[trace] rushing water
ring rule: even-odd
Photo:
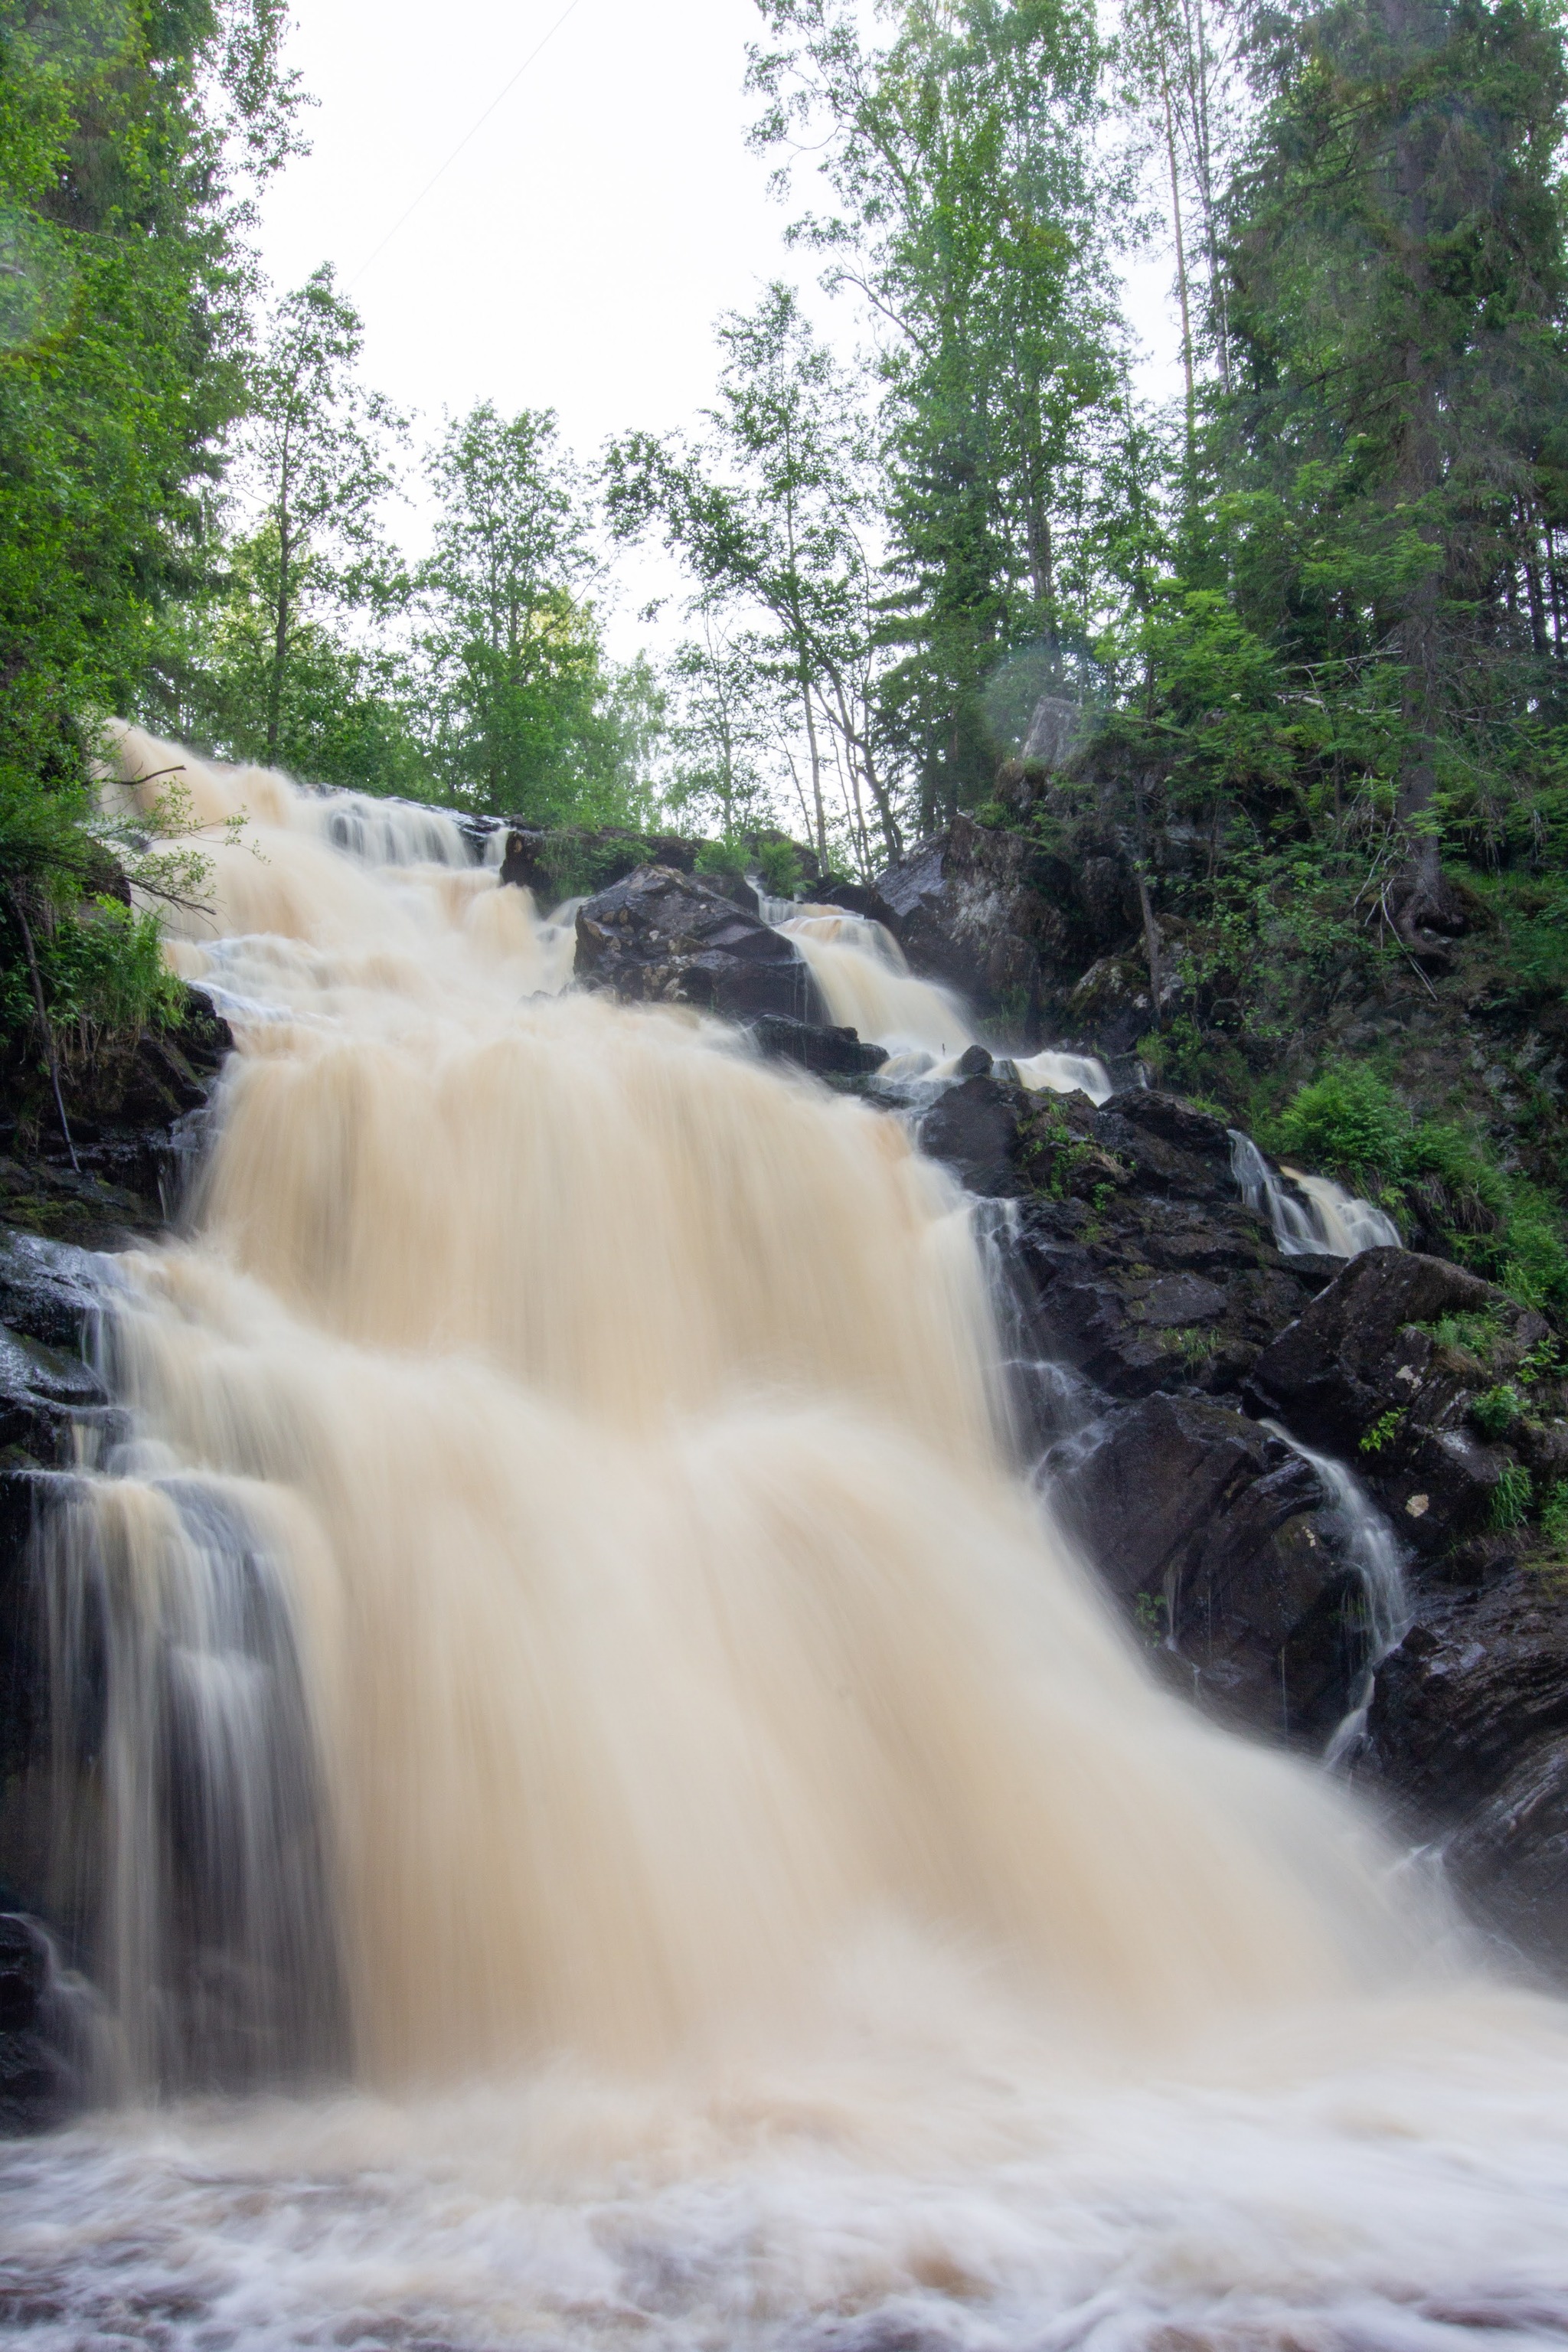
[[[564,939],[437,831],[345,840],[279,780],[189,768],[201,814],[249,809],[253,845],[219,845],[212,937],[192,921],[182,962],[222,989],[237,1024],[188,1239],[121,1261],[106,1345],[135,1436],[73,1485],[41,1558],[54,1633],[58,1882],[112,2002],[124,2105],[4,2158],[0,2327],[41,2352],[88,2345],[770,2347],[1342,2352],[1558,2341],[1568,2332],[1568,2036],[1556,2006],[1486,1985],[1347,1797],[1307,1769],[1223,1736],[1153,1688],[1076,1559],[1014,1475],[990,1311],[966,1203],[888,1117],[759,1064],[717,1024],[562,994]]]
[[[1248,1135],[1231,1129],[1231,1169],[1248,1208],[1268,1219],[1280,1252],[1285,1255],[1322,1255],[1352,1257],[1372,1247],[1402,1245],[1398,1229],[1387,1213],[1359,1196],[1352,1195],[1334,1180],[1285,1167],[1277,1173]]]
[[[894,1078],[950,1076],[965,1050],[978,1042],[967,1012],[952,991],[910,974],[901,949],[884,926],[850,911],[816,907],[787,910],[776,901],[770,908],[809,967],[833,1023],[855,1028],[861,1037],[886,1046],[890,1057],[884,1075]],[[1099,1058],[1048,1048],[1010,1063],[1023,1085],[1034,1091],[1085,1091],[1096,1103],[1107,1100],[1111,1091],[1110,1077]]]

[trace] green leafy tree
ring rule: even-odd
[[[589,504],[582,477],[560,443],[553,412],[524,410],[508,419],[487,401],[451,424],[431,459],[430,473],[441,504],[432,553],[417,578],[425,621],[420,636],[436,704],[437,761],[452,789],[488,809],[542,822],[629,820],[649,797],[648,763],[657,724],[655,690],[645,667],[619,675],[605,659],[596,616],[585,593],[594,577]]]
[[[918,0],[896,12],[893,38],[877,46],[853,0],[765,0],[772,47],[753,53],[751,79],[765,104],[754,138],[763,147],[812,152],[837,201],[831,213],[805,215],[793,234],[826,257],[828,284],[858,291],[881,333],[884,446],[889,467],[889,633],[906,648],[885,698],[918,777],[921,824],[989,793],[996,750],[985,719],[984,684],[1013,646],[1059,635],[1064,541],[1076,538],[1082,503],[1086,424],[1119,387],[1123,372],[1108,245],[1113,205],[1093,159],[1102,55],[1090,11],[1068,0]]]
[[[664,796],[673,814],[694,816],[731,842],[773,822],[781,729],[777,693],[769,677],[768,654],[753,638],[729,633],[712,613],[700,613],[701,634],[679,645],[668,667],[670,710],[668,732],[670,776]]]
[[[363,668],[341,640],[344,623],[358,611],[383,609],[397,591],[379,520],[384,503],[395,488],[391,454],[405,422],[382,396],[363,387],[357,375],[363,333],[357,311],[337,290],[328,264],[277,306],[252,376],[251,404],[237,469],[253,523],[237,551],[235,591],[259,622],[263,658],[232,664],[226,680],[233,748],[321,771],[320,688],[335,667],[356,699]],[[243,656],[247,635],[242,628],[228,640]]]
[[[1238,609],[1319,691],[1389,715],[1378,776],[1392,791],[1405,852],[1389,912],[1407,942],[1441,912],[1437,845],[1444,802],[1469,797],[1479,771],[1517,759],[1524,721],[1563,690],[1558,541],[1564,519],[1563,399],[1568,283],[1560,158],[1568,90],[1560,26],[1535,0],[1348,0],[1309,16],[1260,23],[1255,58],[1261,110],[1226,210],[1233,394],[1220,414],[1214,456],[1223,490],[1214,516],[1211,566],[1228,567]]]
[[[807,821],[821,856],[829,855],[829,799],[840,797],[852,855],[864,866],[876,862],[869,826],[875,822],[885,855],[897,855],[903,841],[878,719],[880,659],[874,543],[874,471],[867,430],[850,382],[810,331],[792,289],[775,282],[752,314],[729,314],[718,327],[721,361],[716,404],[701,437],[629,436],[611,447],[606,462],[610,519],[624,538],[655,526],[692,572],[706,609],[731,615],[755,673],[754,698],[787,701],[800,749]]]
[[[227,432],[244,405],[246,316],[253,276],[246,239],[257,187],[295,145],[299,90],[278,63],[285,14],[272,0],[219,0],[172,9],[107,0],[47,7],[23,4],[0,17],[0,870],[6,919],[0,963],[27,984],[7,987],[6,1005],[27,1004],[46,1044],[58,1004],[71,999],[76,905],[117,885],[96,827],[93,770],[105,715],[157,702],[154,655],[161,615],[206,582],[216,488]],[[131,965],[145,970],[144,948],[132,943]],[[111,919],[95,946],[121,938]]]

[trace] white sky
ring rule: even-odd
[[[711,394],[714,318],[724,309],[749,305],[773,275],[812,288],[812,260],[784,247],[785,212],[766,195],[767,164],[745,150],[744,47],[762,28],[753,0],[578,0],[555,31],[565,0],[296,0],[290,58],[321,103],[308,117],[313,153],[291,164],[268,197],[262,257],[279,290],[331,259],[365,320],[365,379],[421,416],[425,434],[482,395],[502,407],[554,406],[569,446],[589,459],[610,433],[639,425],[660,431],[686,423]],[[650,594],[679,593],[679,579],[658,556],[619,567],[620,586],[605,612],[611,649],[624,658],[649,635],[636,613]],[[546,46],[383,253],[364,266],[399,216],[545,35]],[[1144,336],[1170,342],[1162,271],[1138,270],[1132,282]],[[418,542],[419,517],[406,512],[391,519],[405,545]],[[856,323],[846,310],[836,331],[851,345]]]

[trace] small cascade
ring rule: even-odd
[[[1231,1129],[1231,1169],[1247,1209],[1268,1221],[1282,1255],[1334,1255],[1349,1259],[1372,1247],[1403,1245],[1397,1227],[1385,1213],[1324,1176],[1304,1175],[1286,1167],[1276,1171],[1248,1134]]]
[[[1336,1458],[1310,1449],[1279,1423],[1267,1419],[1261,1423],[1310,1465],[1324,1487],[1345,1533],[1347,1556],[1362,1577],[1367,1604],[1369,1643],[1368,1655],[1352,1690],[1350,1706],[1325,1748],[1324,1762],[1331,1769],[1346,1759],[1358,1746],[1364,1732],[1377,1668],[1401,1642],[1413,1621],[1401,1549],[1392,1527],[1349,1467]]]
[[[891,1058],[881,1075],[895,1079],[942,1080],[953,1076],[960,1057],[978,1041],[967,1013],[952,991],[910,974],[900,947],[882,924],[840,908],[810,905],[799,907],[764,900],[764,918],[792,939],[807,965],[832,1021],[886,1048]],[[1099,1058],[1048,1049],[1006,1064],[1025,1087],[1037,1091],[1086,1091],[1097,1104],[1109,1098],[1113,1087]]]
[[[322,2072],[342,2062],[343,2015],[317,1758],[287,1585],[259,1528],[267,1505],[235,1480],[189,1475],[85,1480],[42,1525],[35,1553],[48,1664],[55,1906],[73,1923],[116,2014],[115,2072],[127,2088],[242,2086]]]
[[[301,811],[310,825],[334,846],[373,866],[412,866],[431,864],[465,867],[473,862],[472,845],[460,825],[448,811],[413,803],[374,797],[349,791],[336,791],[301,799]]]

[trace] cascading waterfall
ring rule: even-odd
[[[834,1024],[855,1028],[863,1039],[883,1045],[890,1055],[884,1076],[939,1079],[951,1076],[964,1050],[977,1042],[967,1013],[952,992],[910,974],[899,944],[882,924],[851,912],[826,907],[784,908],[782,902],[770,902],[771,916],[804,957]],[[1034,1091],[1085,1091],[1096,1103],[1108,1099],[1112,1088],[1104,1064],[1093,1056],[1047,1049],[1010,1062],[1021,1083]]]
[[[1276,1421],[1265,1418],[1262,1423],[1310,1465],[1320,1479],[1347,1533],[1347,1555],[1361,1576],[1366,1612],[1367,1654],[1352,1693],[1346,1715],[1328,1743],[1323,1761],[1331,1768],[1352,1753],[1364,1734],[1376,1671],[1409,1630],[1412,1614],[1400,1548],[1391,1525],[1346,1464],[1307,1446]]]
[[[1381,1845],[1342,1794],[1291,1762],[1226,1738],[1155,1690],[1070,1552],[1012,1474],[995,1342],[966,1203],[888,1117],[757,1063],[718,1024],[549,992],[564,970],[547,928],[485,868],[351,856],[281,780],[186,766],[204,818],[249,810],[254,841],[217,843],[211,929],[188,921],[179,960],[240,1011],[188,1239],[119,1261],[109,1359],[135,1436],[79,1477],[39,1566],[56,1628],[57,1757],[81,1933],[114,2000],[132,2088],[237,2087],[342,2070],[343,2088],[89,2122],[11,2168],[6,2306],[38,2343],[538,2345],[990,2347],[1458,2344],[1443,2309],[1568,2311],[1554,2202],[1568,2185],[1562,2024],[1552,2007],[1433,1977],[1434,1922],[1390,1883]],[[131,735],[126,756],[149,774],[175,755]]]
[[[1327,1255],[1350,1258],[1371,1247],[1401,1247],[1401,1236],[1393,1220],[1374,1204],[1349,1193],[1333,1180],[1284,1167],[1277,1173],[1250,1137],[1239,1129],[1230,1130],[1232,1171],[1247,1208],[1268,1220],[1279,1250],[1284,1255]]]

